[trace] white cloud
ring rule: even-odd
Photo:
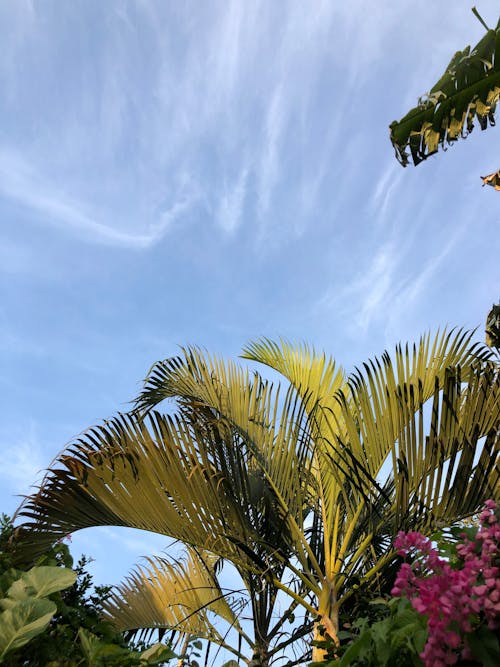
[[[429,257],[426,262],[405,277],[401,276],[393,282],[400,285],[399,289],[394,285],[391,298],[386,305],[386,329],[396,332],[403,325],[402,321],[409,309],[415,306],[424,294],[429,294],[429,286],[432,280],[439,272],[445,262],[449,262],[449,258],[463,236],[468,225],[467,223],[459,226],[443,245],[439,251]]]
[[[218,199],[215,211],[217,224],[226,233],[239,225],[248,180],[256,185],[255,202],[249,199],[259,226],[258,241],[281,232],[278,211],[283,212],[281,186],[286,186],[296,237],[305,232],[321,190],[325,174],[331,169],[331,157],[342,138],[333,132],[326,141],[315,123],[321,77],[326,67],[341,72],[343,83],[348,82],[333,101],[331,123],[337,126],[343,119],[335,118],[339,108],[348,114],[350,93],[360,85],[359,70],[379,56],[384,44],[384,35],[397,19],[393,8],[382,5],[368,25],[358,17],[366,11],[366,2],[353,2],[345,10],[325,0],[310,6],[291,2],[285,11],[269,3],[217,2],[205,7],[163,5],[144,1],[128,7],[105,6],[105,41],[96,43],[90,53],[77,48],[70,56],[79,85],[73,90],[62,67],[55,98],[36,100],[43,132],[16,154],[5,150],[0,158],[1,195],[32,210],[36,217],[94,242],[133,248],[148,248],[163,239],[174,222],[196,206]],[[34,38],[20,55],[34,49],[45,62],[59,66],[65,56],[57,53],[62,28],[72,26],[72,10],[66,9],[56,20],[48,14],[45,18],[49,32],[41,34],[40,24],[26,10],[24,21]],[[5,58],[23,64],[27,78],[41,76],[39,87],[46,95],[54,82],[31,59]],[[178,189],[178,176],[187,170],[196,186],[187,192]],[[221,174],[238,174],[235,184],[228,183],[221,194],[213,183],[222,181]],[[289,152],[300,167],[290,176]],[[164,200],[168,202],[166,216],[156,214]],[[30,95],[18,99],[29,109]],[[147,56],[141,45],[148,43]]]
[[[60,191],[38,173],[18,154],[4,151],[0,153],[0,194],[31,210],[44,224],[78,232],[85,239],[93,242],[132,248],[146,248],[161,240],[173,223],[192,206],[193,200],[187,194],[162,213],[158,221],[151,223],[143,234],[124,231],[98,221],[95,216],[87,212],[85,205]]]
[[[248,169],[244,167],[241,171],[235,182],[229,187],[224,187],[219,203],[218,210],[216,218],[219,225],[222,229],[228,233],[233,233],[241,224],[246,195],[248,174]]]
[[[0,450],[0,478],[3,484],[15,494],[28,494],[35,485],[41,482],[46,467],[48,463],[43,449],[37,437],[34,425],[30,424],[27,434],[22,437],[17,436],[10,441],[4,442]],[[7,436],[4,434],[4,441]]]
[[[345,333],[350,332],[352,337],[358,338],[370,331],[376,331],[388,340],[400,336],[399,332],[409,323],[410,315],[420,307],[423,298],[434,299],[436,295],[431,295],[432,280],[438,275],[442,274],[442,268],[449,259],[468,227],[467,221],[458,226],[452,233],[447,235],[442,244],[430,245],[427,254],[425,247],[418,250],[419,261],[414,263],[415,245],[414,237],[422,233],[422,228],[415,218],[415,230],[403,240],[396,231],[373,254],[369,264],[358,270],[354,279],[341,288],[329,287],[313,307],[314,316],[330,317],[334,312],[345,324]]]
[[[273,93],[270,104],[267,111],[265,122],[265,131],[263,143],[263,149],[258,170],[259,179],[258,194],[258,210],[260,218],[264,217],[268,212],[271,201],[272,193],[279,179],[280,163],[280,158],[279,153],[281,137],[283,132],[286,119],[285,103],[283,89],[283,85],[279,83]]]
[[[359,277],[339,290],[328,289],[315,307],[317,312],[331,311],[338,310],[342,313],[349,313],[346,321],[350,322],[350,328],[357,333],[366,333],[374,318],[384,316],[388,303],[392,297],[395,280],[395,272],[399,261],[398,254],[392,244],[385,244],[374,255],[370,265],[366,267]]]
[[[400,164],[393,158],[388,162],[386,167],[382,170],[379,178],[374,187],[373,192],[368,205],[369,211],[373,219],[380,225],[384,225],[389,219],[388,211],[391,203],[398,191],[398,186],[402,179],[404,172]]]

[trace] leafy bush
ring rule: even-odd
[[[85,666],[128,667],[151,666],[163,664],[175,656],[169,647],[159,643],[149,648],[132,646],[108,623],[101,619],[102,606],[110,593],[111,587],[93,586],[92,577],[86,570],[89,560],[84,555],[73,569],[73,561],[67,544],[60,542],[55,544],[35,563],[28,564],[26,571],[14,567],[15,532],[9,518],[2,514],[0,531],[0,662],[7,667],[76,667]]]
[[[427,637],[426,620],[415,611],[407,599],[381,599],[372,602],[380,619],[374,622],[370,617],[362,617],[353,622],[348,631],[344,630],[338,633],[342,644],[336,648],[330,645],[329,650],[339,656],[325,663],[312,663],[310,667],[346,667],[352,665],[360,667],[422,667],[423,663],[419,656],[424,647]]]
[[[43,566],[32,568],[26,572],[20,573],[14,570],[8,570],[0,578],[0,661],[3,661],[8,654],[23,646],[46,629],[57,610],[56,603],[47,598],[53,593],[69,587],[76,581],[76,575],[71,569],[58,567]]]

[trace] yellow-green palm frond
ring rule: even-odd
[[[173,560],[157,557],[147,559],[145,565],[137,566],[121,585],[113,591],[104,605],[104,618],[109,621],[120,631],[165,629],[206,639],[211,642],[227,648],[224,637],[213,623],[216,618],[224,620],[230,629],[234,629],[251,647],[252,643],[241,627],[238,617],[240,610],[238,600],[232,599],[231,595],[221,589],[214,571],[217,558],[209,552],[199,551],[189,548],[184,558]]]
[[[393,557],[390,545],[397,529],[430,529],[475,512],[488,496],[498,497],[499,372],[489,360],[492,352],[472,342],[471,332],[448,331],[422,337],[416,346],[398,346],[392,359],[387,353],[345,378],[330,359],[303,346],[295,354],[290,344],[261,341],[246,348],[245,355],[285,374],[286,391],[235,364],[208,355],[195,348],[186,348],[181,356],[155,364],[134,410],[87,432],[56,459],[37,494],[25,500],[20,510],[24,544],[31,552],[76,529],[102,524],[130,526],[165,534],[229,560],[238,568],[252,601],[255,636],[266,636],[278,588],[313,615],[317,611],[311,597],[317,597],[321,617],[328,618],[330,601],[351,595],[355,581],[382,582],[385,567]],[[165,398],[175,399],[177,411],[173,417],[151,410]],[[281,579],[285,571],[294,575],[290,585]]]
[[[282,373],[297,390],[308,409],[308,427],[314,447],[314,463],[311,468],[316,478],[315,488],[322,517],[324,558],[326,571],[334,571],[339,557],[343,558],[347,547],[343,531],[367,511],[365,505],[380,504],[382,488],[377,481],[381,468],[386,463],[398,436],[401,425],[402,400],[408,400],[411,393],[419,389],[423,403],[433,395],[437,381],[442,388],[447,368],[459,366],[466,370],[476,363],[488,358],[489,354],[484,348],[472,342],[472,333],[461,331],[445,331],[431,338],[430,334],[422,337],[416,346],[397,347],[394,362],[388,354],[365,365],[345,382],[341,372],[336,370],[332,360],[303,346],[296,349],[284,342],[277,344],[265,339],[249,345],[245,348],[244,356],[267,365]],[[407,406],[405,414],[407,420],[412,408]],[[316,553],[317,561],[322,555]],[[351,539],[349,529],[346,536]]]
[[[333,423],[330,430],[350,442],[350,451],[358,461],[362,463],[372,477],[376,478],[398,436],[401,418],[407,419],[415,408],[413,396],[418,394],[423,404],[434,395],[436,384],[442,389],[448,368],[460,367],[465,374],[474,365],[491,359],[491,353],[482,344],[472,342],[473,333],[461,330],[444,331],[433,336],[429,334],[422,336],[417,344],[396,347],[394,359],[386,352],[381,357],[365,364],[349,377],[348,389],[337,392],[337,398],[342,407],[342,413],[332,412],[330,419]],[[333,441],[328,446],[335,446]],[[324,440],[328,440],[326,432]]]
[[[235,501],[233,492],[225,486],[222,473],[215,468],[203,441],[198,442],[188,422],[180,417],[173,417],[152,413],[145,421],[133,415],[122,415],[89,430],[57,457],[42,483],[39,491],[25,500],[17,513],[25,519],[21,528],[26,549],[43,550],[44,546],[74,530],[99,525],[115,525],[133,527],[166,535],[216,552],[223,556],[237,556],[239,543],[246,545],[252,538],[251,531],[241,509]],[[229,534],[233,541],[225,539]]]
[[[314,349],[304,344],[300,345],[294,345],[283,339],[277,343],[267,338],[263,338],[245,345],[241,358],[252,360],[266,365],[283,375],[297,390],[303,401],[313,405],[319,401],[330,399],[343,384],[344,380],[342,369],[337,367],[333,359],[324,353],[316,353]]]
[[[232,390],[238,392],[245,388],[254,402],[264,401],[271,385],[257,374],[253,374],[253,381],[248,370],[233,362],[224,360],[197,347],[181,348],[181,355],[156,362],[150,369],[144,382],[144,387],[135,401],[136,410],[146,412],[157,406],[162,401],[166,399],[190,400],[210,405],[219,410],[220,414],[224,414],[227,402],[231,400]]]
[[[218,467],[231,458],[235,461],[227,475],[237,492],[245,487],[235,481],[243,467],[251,476],[254,488],[259,488],[259,476],[263,475],[260,484],[269,489],[275,502],[273,506],[281,523],[285,522],[297,537],[291,539],[296,545],[298,532],[297,526],[302,524],[304,514],[311,505],[311,488],[303,481],[309,476],[312,459],[310,455],[311,439],[303,401],[292,387],[282,396],[279,388],[266,381],[257,373],[251,373],[235,364],[212,357],[196,348],[185,348],[182,356],[158,362],[151,370],[137,402],[139,411],[147,410],[165,398],[176,398],[181,412],[195,423],[218,433],[220,445],[227,448],[227,432],[235,434],[236,440],[229,445],[236,450],[220,459]]]
[[[344,420],[352,422],[349,441],[339,439],[331,449],[330,464],[333,475],[349,480],[343,493],[351,496],[349,509],[343,518],[342,530],[338,532],[343,560],[339,588],[354,574],[359,577],[377,566],[371,546],[377,537],[388,545],[399,530],[420,530],[427,533],[475,513],[489,497],[499,499],[500,397],[500,375],[492,365],[479,363],[462,374],[460,367],[447,367],[443,380],[436,374],[433,396],[426,398],[423,382],[414,385],[402,385],[392,399],[393,405],[385,415],[395,436],[389,447],[389,454],[378,481],[366,473],[364,457],[358,458],[353,452],[370,452],[373,429],[353,427],[373,418],[373,413],[364,411],[362,402],[355,400],[344,401],[342,416]],[[378,428],[382,426],[383,415],[378,415]],[[354,507],[363,509],[357,514],[351,513]]]

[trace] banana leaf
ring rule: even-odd
[[[416,107],[412,109],[399,121],[393,121],[390,125],[390,139],[394,148],[397,159],[404,168],[411,162],[416,166],[438,151],[440,147],[444,150],[460,138],[466,138],[474,128],[476,120],[482,130],[495,124],[494,116],[497,103],[500,97],[500,19],[495,29],[488,29],[485,35],[473,49],[469,45],[462,51],[457,51],[451,60],[444,73],[431,90],[420,98]],[[486,26],[477,11],[473,10],[481,22]]]

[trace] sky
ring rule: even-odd
[[[129,407],[153,361],[177,354],[179,345],[198,344],[226,357],[236,357],[247,342],[261,336],[307,342],[328,352],[347,369],[393,346],[444,326],[479,327],[478,338],[482,339],[486,313],[500,297],[500,193],[481,187],[480,176],[498,170],[499,128],[475,129],[471,136],[417,167],[400,167],[389,140],[388,123],[403,116],[437,81],[455,51],[480,40],[484,30],[463,0],[415,1],[193,1],[3,0],[0,4],[0,294],[0,510],[10,515],[60,450],[86,428]],[[166,547],[165,538],[117,528],[100,528],[73,535],[74,549],[93,556],[97,583],[117,583],[140,557]],[[481,0],[477,7],[489,26],[497,25],[498,2]]]

